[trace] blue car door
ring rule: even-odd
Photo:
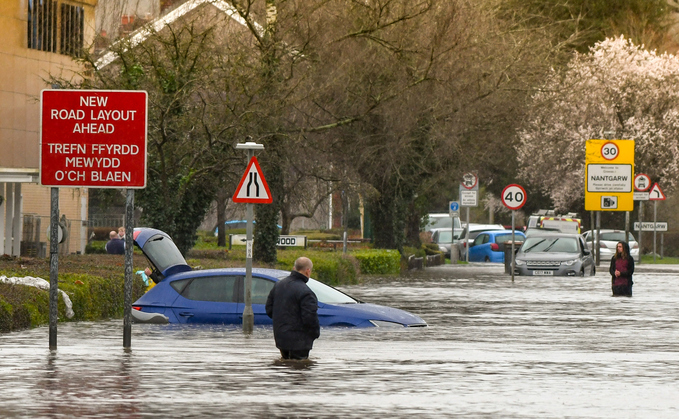
[[[251,296],[251,300],[254,317],[254,324],[261,325],[272,324],[272,320],[266,313],[265,306],[270,290],[274,287],[275,283],[273,280],[263,277],[255,276],[253,275],[252,279]],[[238,306],[239,318],[239,323],[242,323],[242,315],[245,307],[244,302],[244,282],[245,278],[242,278],[239,287],[239,302]]]
[[[234,324],[240,323],[238,308],[238,297],[236,293],[239,277],[234,275],[216,275],[214,276],[205,276],[193,278],[183,289],[173,304],[173,310],[178,320],[182,323]]]
[[[489,245],[490,236],[486,233],[482,233],[477,236],[469,250],[469,261],[473,261],[476,262],[480,261],[484,261],[488,253],[490,244]]]

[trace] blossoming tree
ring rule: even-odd
[[[675,187],[679,173],[679,67],[679,57],[646,50],[621,36],[597,43],[587,54],[576,54],[563,72],[553,72],[538,93],[534,95],[534,107],[518,135],[517,153],[521,168],[520,175],[533,185],[540,188],[551,197],[557,209],[565,210],[584,197],[585,146],[588,139],[604,138],[605,132],[615,132],[615,138],[635,140],[635,172],[649,174],[653,181],[662,182],[663,189],[670,190]]]

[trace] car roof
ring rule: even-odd
[[[470,223],[469,226],[469,231],[484,230],[506,230],[502,225],[498,224],[478,224]],[[466,224],[465,227],[466,229]]]
[[[530,238],[582,238],[582,234],[572,233],[568,233],[550,232],[546,232],[544,233],[537,233],[531,236]]]
[[[511,234],[511,229],[501,229],[503,230],[497,229],[499,230],[491,230],[482,232],[482,234],[487,233],[492,235],[505,234]],[[515,234],[519,234],[523,235],[525,234],[521,231],[515,229]]]

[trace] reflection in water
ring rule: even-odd
[[[679,329],[679,301],[674,274],[644,273],[635,274],[635,296],[631,299],[611,298],[608,275],[582,278],[517,278],[513,284],[498,266],[435,267],[406,277],[377,279],[343,289],[362,300],[399,307],[418,314],[431,325],[427,328],[399,329],[323,329],[308,361],[282,361],[270,328],[257,326],[251,336],[244,336],[239,326],[134,325],[131,352],[122,350],[122,320],[92,323],[60,323],[58,351],[48,351],[48,327],[0,335],[0,417],[198,417],[202,416],[247,417],[495,417],[677,417],[679,406],[679,353],[676,346]]]

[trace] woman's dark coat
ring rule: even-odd
[[[317,297],[307,285],[308,277],[296,271],[292,271],[289,276],[277,282],[269,294],[266,304],[266,314],[273,319],[273,326],[274,336],[277,348],[290,351],[299,350],[312,350],[313,341],[320,336],[320,327],[317,313],[318,307]]]
[[[633,258],[630,253],[629,243],[625,242],[621,242],[623,246],[625,252],[627,256],[627,270],[621,272],[620,277],[628,279],[626,287],[630,287],[634,284],[632,279],[635,267]],[[616,249],[616,254],[612,257],[610,265],[609,271],[612,276],[612,284],[614,283],[615,279],[616,261],[617,251]]]

